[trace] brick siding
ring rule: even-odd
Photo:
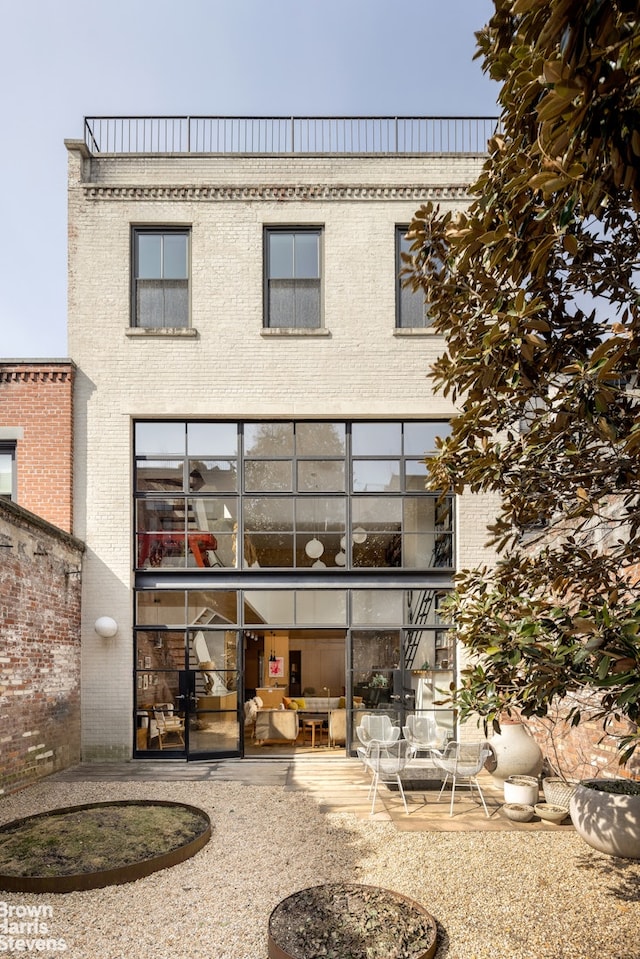
[[[17,483],[16,502],[24,508],[42,517],[66,532],[73,532],[73,407],[74,365],[68,361],[0,362],[0,427],[22,430],[22,437],[16,443]]]
[[[14,504],[0,501],[0,793],[14,790],[80,760],[80,628],[82,543]]]

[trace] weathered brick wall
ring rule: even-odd
[[[80,629],[82,544],[66,533],[11,503],[0,501],[0,793],[13,790],[80,760]]]
[[[73,481],[73,390],[75,365],[68,361],[0,361],[0,428],[20,430],[21,437],[16,442],[17,480],[17,503],[67,532],[73,532]]]
[[[624,768],[619,765],[616,737],[629,733],[631,726],[625,723],[613,723],[604,730],[602,719],[597,718],[597,701],[594,696],[583,700],[582,719],[579,726],[571,727],[563,718],[563,703],[553,708],[548,718],[531,720],[525,723],[541,747],[549,771],[574,780],[598,776],[640,778],[640,756],[635,755]]]
[[[576,694],[570,699],[551,704],[548,719],[528,721],[527,725],[541,746],[548,766],[568,778],[577,779],[598,776],[625,776],[640,780],[640,754],[636,754],[624,768],[619,765],[617,745],[618,739],[635,731],[635,726],[627,721],[609,723],[605,731],[602,719],[598,719],[598,695],[586,690],[581,694]],[[578,541],[587,548],[595,546],[605,553],[610,543],[614,545],[627,534],[625,525],[620,523],[620,497],[611,496],[600,508],[592,523],[582,527]],[[560,535],[576,535],[576,521],[567,521],[560,533],[557,525],[550,529],[548,535],[536,534],[531,549],[536,550],[554,541]],[[571,726],[563,719],[569,708],[578,701],[580,706],[582,720],[576,728]],[[636,590],[640,580],[640,565],[636,564],[627,570],[629,581]]]

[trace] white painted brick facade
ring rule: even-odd
[[[131,423],[136,416],[216,417],[435,418],[452,414],[450,402],[434,394],[427,372],[442,346],[439,337],[396,333],[394,226],[408,222],[422,201],[432,198],[444,208],[463,208],[465,187],[477,174],[481,159],[472,156],[278,157],[161,156],[88,158],[79,142],[69,140],[69,351],[77,365],[75,534],[86,542],[83,606],[83,733],[85,758],[124,757],[131,755],[132,682]],[[188,225],[191,229],[191,317],[196,336],[129,335],[131,225]],[[263,232],[265,225],[320,225],[323,229],[323,335],[263,332]],[[486,522],[495,507],[488,498],[466,497],[459,502],[458,566],[470,566],[485,556]],[[105,642],[94,633],[93,624],[99,615],[112,615],[120,625],[117,638]],[[272,187],[290,187],[292,196],[272,197]]]

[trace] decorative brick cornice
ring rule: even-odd
[[[435,186],[423,185],[366,185],[362,186],[317,184],[313,185],[244,185],[210,186],[204,185],[162,186],[105,185],[87,184],[83,186],[87,200],[136,200],[215,201],[221,202],[238,201],[272,201],[383,200],[406,200],[417,201],[450,199],[468,201],[470,197],[466,185]]]
[[[19,382],[42,382],[63,383],[70,382],[73,377],[73,369],[50,368],[45,369],[12,367],[10,368],[0,366],[0,383]]]

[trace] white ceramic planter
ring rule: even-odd
[[[588,786],[594,780],[586,780],[577,785],[570,801],[570,813],[572,822],[577,832],[590,846],[608,855],[633,859],[640,859],[640,795],[628,795],[605,792]]]
[[[530,736],[523,724],[503,722],[500,734],[496,734],[488,741],[494,753],[495,766],[488,767],[493,778],[499,784],[504,783],[510,776],[519,775],[538,777],[541,771],[543,762],[542,751],[535,740]]]
[[[511,776],[504,781],[504,798],[506,804],[534,805],[538,802],[539,796],[539,784],[537,778],[529,776]]]

